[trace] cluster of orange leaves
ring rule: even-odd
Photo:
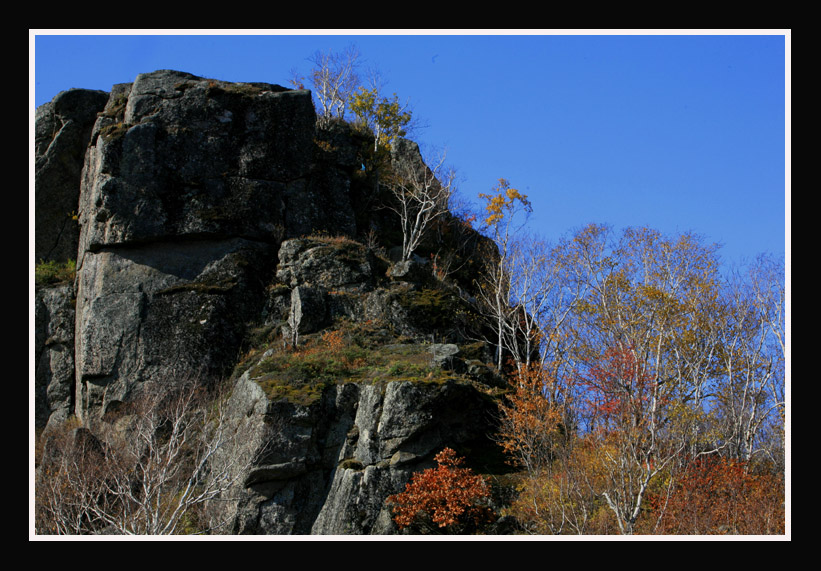
[[[419,516],[427,517],[440,528],[459,525],[476,525],[493,520],[493,512],[482,503],[490,497],[489,487],[484,479],[461,465],[465,459],[457,456],[454,450],[446,448],[433,457],[439,465],[413,475],[404,492],[390,496],[387,500],[392,506],[395,522],[400,530],[414,523]]]
[[[438,254],[431,253],[430,256],[433,274],[441,281],[445,280],[447,276],[447,272],[446,267],[440,266],[438,262],[439,258]]]
[[[339,330],[332,330],[322,333],[322,342],[327,351],[332,354],[337,354],[344,346],[344,339],[343,332]]]
[[[476,214],[469,214],[464,216],[459,220],[462,225],[468,228],[473,228],[473,224],[478,218]]]
[[[503,422],[500,428],[501,443],[504,450],[515,457],[527,457],[538,461],[546,459],[559,437],[563,411],[559,406],[549,400],[544,393],[551,381],[543,370],[535,366],[518,370],[512,377],[513,390],[502,407]]]
[[[485,209],[488,215],[484,222],[487,226],[493,226],[500,222],[507,215],[511,215],[515,206],[515,202],[519,201],[526,210],[530,210],[531,206],[526,195],[522,194],[516,189],[510,187],[510,183],[506,179],[500,178],[496,186],[493,190],[496,194],[479,193],[479,197],[487,202]]]
[[[333,359],[335,359],[342,363],[345,367],[352,368],[358,368],[366,365],[366,358],[360,354],[351,353],[347,350],[351,347],[350,339],[346,338],[345,330],[338,329],[323,332],[320,338],[313,339],[301,347],[294,349],[293,353],[302,358],[308,358],[322,362],[328,362]]]

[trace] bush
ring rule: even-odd
[[[195,382],[182,382],[175,391],[166,384],[144,385],[140,396],[122,406],[118,422],[76,427],[76,420],[43,435],[35,483],[34,525],[36,534],[68,534],[75,535],[104,533],[150,535],[208,533],[226,525],[231,516],[221,508],[258,457],[252,443],[227,416],[225,386],[209,392]]]
[[[53,260],[45,261],[41,261],[35,268],[35,283],[36,287],[41,287],[58,284],[73,282],[76,271],[76,264],[75,260],[68,260],[62,263]]]
[[[671,492],[651,495],[648,502],[654,513],[660,514],[658,533],[671,534],[737,534],[754,535],[785,534],[784,480],[782,476],[774,471],[764,470],[757,474],[748,463],[727,458],[715,457],[705,457],[692,462],[674,483]]]
[[[490,489],[483,477],[474,474],[469,468],[460,467],[464,460],[449,448],[445,448],[434,457],[439,466],[413,475],[404,492],[390,496],[387,501],[392,507],[395,522],[400,530],[414,525],[420,529],[430,531],[444,530],[450,533],[464,533],[477,530],[484,524],[491,523],[495,518],[495,514],[487,505],[490,495]]]

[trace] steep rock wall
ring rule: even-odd
[[[476,321],[465,315],[472,311],[457,292],[436,284],[429,265],[416,261],[414,275],[427,277],[421,281],[406,281],[386,270],[387,262],[352,240],[302,238],[284,241],[279,253],[278,289],[266,312],[270,323],[282,323],[283,339],[306,348],[304,358],[277,343],[263,344],[246,364],[229,400],[229,418],[247,438],[230,455],[248,454],[256,459],[237,479],[243,484],[230,492],[229,532],[241,534],[386,534],[398,532],[384,499],[402,490],[413,472],[433,466],[433,456],[446,446],[485,457],[499,453],[490,435],[498,414],[496,400],[490,395],[500,379],[483,363],[491,359],[492,350],[483,343],[473,343]],[[329,331],[347,339],[348,354],[324,344]],[[433,337],[452,343],[430,343]],[[299,335],[289,334],[291,328],[298,329]]]
[[[343,123],[317,133],[310,92],[261,83],[226,83],[169,70],[139,75],[133,83],[114,86],[73,163],[82,176],[72,185],[55,186],[39,169],[35,194],[70,193],[78,214],[76,245],[77,272],[74,283],[37,291],[37,426],[61,422],[74,412],[81,420],[104,418],[138,395],[145,382],[218,381],[236,370],[230,405],[257,459],[246,471],[226,508],[231,512],[231,533],[395,533],[384,498],[401,490],[412,472],[432,465],[432,456],[445,446],[489,449],[495,404],[485,389],[499,380],[486,366],[493,348],[470,343],[482,330],[466,290],[439,284],[428,261],[417,257],[400,267],[388,257],[394,225],[372,192],[376,187],[361,172],[359,136]],[[384,363],[377,377],[339,375],[322,383],[307,403],[270,388],[283,380],[263,372],[265,359],[305,336],[318,335],[342,319],[358,327],[377,327],[375,352],[409,354],[443,372],[432,381],[392,372]],[[304,238],[309,235],[362,237],[375,229],[385,248],[366,247],[362,241]],[[267,332],[258,352],[266,356],[239,362],[255,329]],[[53,115],[38,109],[38,132],[52,129]],[[459,246],[481,242],[479,235],[459,236]],[[406,152],[421,160],[416,144],[406,144]],[[55,239],[54,226],[38,243]],[[470,249],[458,253],[469,261]]]
[[[400,380],[377,383],[341,383],[328,387],[314,404],[302,405],[270,398],[247,372],[239,381],[231,400],[232,413],[262,455],[243,480],[244,485],[232,506],[233,526],[229,531],[238,534],[392,534],[397,532],[384,498],[402,490],[413,472],[433,466],[432,456],[448,445],[460,449],[490,447],[486,434],[495,409],[492,401],[469,384],[457,382],[427,384]]]
[[[68,419],[74,412],[73,392],[74,388],[74,340],[75,314],[73,288],[72,284],[61,284],[36,291],[35,299],[35,354],[34,375],[35,397],[35,426],[40,429],[50,424],[56,425]]]
[[[64,262],[70,259],[76,259],[79,237],[79,228],[74,220],[78,206],[83,162],[91,131],[97,118],[97,113],[102,111],[108,99],[107,92],[80,89],[73,89],[60,93],[50,102],[37,108],[35,120],[35,168],[36,184],[34,221],[35,229],[35,260]]]
[[[310,184],[313,155],[314,111],[308,91],[291,91],[272,84],[228,84],[168,70],[138,76],[134,83],[116,86],[94,128],[85,160],[79,204],[80,235],[77,272],[76,393],[78,415],[103,414],[126,398],[146,380],[173,383],[185,376],[201,377],[204,383],[222,376],[233,367],[246,324],[259,312],[263,298],[263,286],[276,264],[276,251],[289,223],[285,215],[289,195],[304,193]]]

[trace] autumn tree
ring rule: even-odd
[[[597,243],[581,262],[591,284],[587,294],[577,308],[573,326],[578,343],[576,350],[582,378],[579,402],[588,404],[578,412],[588,436],[598,439],[608,473],[605,487],[599,492],[616,517],[622,533],[633,533],[653,479],[664,470],[669,470],[699,425],[704,409],[694,406],[694,401],[705,396],[704,377],[682,363],[686,354],[690,362],[705,366],[713,347],[699,344],[702,322],[711,317],[718,288],[715,247],[703,245],[697,237],[689,234],[667,238],[651,228],[629,228],[616,240],[609,242],[607,229],[598,228],[593,231]]]
[[[615,517],[621,534],[633,534],[646,502],[646,497],[654,478],[670,468],[677,455],[682,451],[682,443],[662,437],[668,394],[642,362],[637,361],[635,352],[630,350],[616,351],[611,350],[590,371],[584,380],[587,410],[585,415],[588,427],[585,437],[595,444],[593,454],[599,456],[598,464],[604,473],[604,477],[599,479],[597,493],[603,498]]]
[[[548,398],[554,391],[555,379],[550,378],[544,369],[534,365],[512,372],[510,380],[510,391],[505,401],[500,405],[500,419],[498,437],[503,449],[512,459],[513,463],[522,467],[530,474],[537,473],[551,462],[565,444],[564,440],[567,433],[567,403]]]
[[[398,97],[395,93],[390,97],[383,96],[377,87],[367,88],[361,85],[353,94],[350,99],[349,108],[361,125],[368,128],[374,135],[373,153],[377,154],[382,150],[390,150],[397,139],[406,135],[405,127],[411,122],[412,114],[407,103],[400,103]]]
[[[709,535],[720,534],[745,534],[764,535],[785,533],[784,481],[782,476],[774,472],[752,470],[748,462],[719,456],[704,456],[693,461],[679,476],[671,488],[650,497],[649,508],[652,515],[659,515],[652,529],[652,533]]]
[[[562,447],[556,449],[552,460],[539,468],[536,472],[524,474],[519,485],[519,493],[508,509],[510,514],[516,517],[521,528],[530,534],[570,535],[611,534],[620,532],[615,516],[600,495],[608,477],[608,472],[599,442],[587,437],[574,434],[566,437]]]
[[[546,266],[541,275],[552,276],[558,287],[541,290],[550,298],[542,305],[531,304],[545,378],[554,379],[539,391],[530,391],[533,401],[518,409],[539,427],[539,411],[552,403],[568,403],[565,414],[571,431],[564,447],[555,449],[550,460],[527,447],[534,435],[523,430],[514,437],[522,440],[517,452],[526,452],[528,507],[555,531],[592,529],[608,520],[599,509],[605,505],[614,528],[625,534],[653,528],[647,515],[649,497],[675,489],[677,479],[692,463],[712,456],[779,467],[779,435],[783,435],[784,392],[782,307],[782,272],[766,260],[758,260],[749,271],[729,278],[718,275],[717,247],[689,233],[669,237],[649,228],[629,228],[616,237],[607,226],[592,225],[580,230],[545,257]]]
[[[510,322],[515,319],[519,310],[511,297],[511,264],[514,235],[524,221],[520,218],[532,212],[532,206],[527,196],[510,186],[509,181],[500,178],[491,193],[480,193],[479,197],[484,201],[486,216],[483,221],[485,230],[496,246],[496,251],[488,253],[483,260],[484,266],[478,280],[479,297],[495,333],[496,357],[496,370],[501,372],[504,358],[505,336],[509,329]]]
[[[446,447],[433,458],[439,465],[413,475],[403,492],[388,497],[386,501],[391,506],[395,522],[400,530],[415,525],[429,532],[444,531],[451,533],[461,533],[472,530],[493,520],[494,514],[487,504],[490,494],[489,487],[483,478],[473,473],[471,469],[462,466],[464,459],[458,456],[454,450]]]

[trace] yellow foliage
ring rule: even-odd
[[[516,189],[510,187],[510,182],[503,178],[499,178],[497,185],[493,190],[493,194],[480,193],[478,196],[486,201],[485,209],[488,214],[484,221],[487,226],[494,226],[504,219],[506,215],[510,216],[515,208],[516,202],[519,202],[528,212],[532,207],[527,196],[521,193]]]
[[[352,95],[349,106],[354,115],[374,132],[375,138],[375,149],[381,148],[390,149],[397,137],[403,137],[406,133],[405,128],[411,120],[411,113],[404,108],[398,101],[398,96],[394,93],[392,99],[384,97],[380,99],[377,89],[367,89],[361,86],[358,92]]]

